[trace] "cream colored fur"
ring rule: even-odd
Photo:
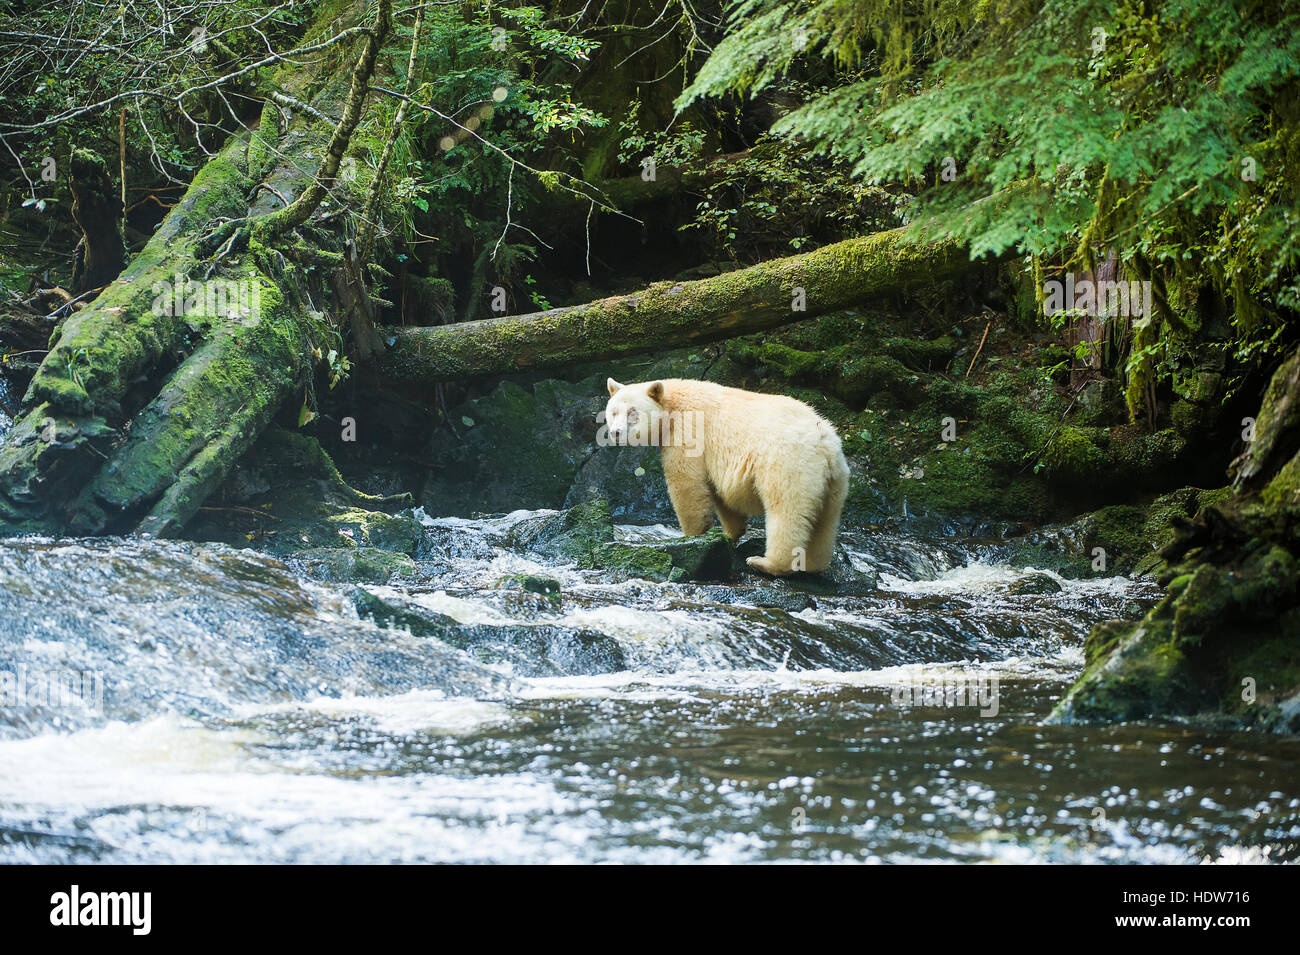
[[[715,512],[727,536],[738,540],[750,516],[764,514],[766,527],[766,554],[749,558],[748,564],[767,573],[780,576],[796,570],[821,571],[829,566],[850,475],[835,428],[807,405],[787,396],[760,394],[699,381],[674,379],[623,385],[610,378],[606,420],[611,436],[617,443],[652,444],[651,436],[662,436],[662,461],[669,494],[684,535],[699,535],[711,528]]]

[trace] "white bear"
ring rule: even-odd
[[[799,571],[824,571],[830,564],[850,473],[835,428],[805,403],[789,397],[755,393],[702,381],[670,379],[624,385],[610,378],[605,420],[611,442],[638,445],[660,445],[668,491],[682,531],[687,537],[708,531],[715,511],[726,535],[737,541],[751,515],[765,515],[766,555],[748,558],[749,565],[774,576]]]

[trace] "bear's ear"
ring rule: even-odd
[[[624,386],[611,377],[607,379],[607,386],[609,394],[611,397],[618,391],[624,387]]]
[[[662,403],[664,391],[664,386],[662,381],[657,381],[650,384],[647,390],[647,393],[651,399],[657,403]]]

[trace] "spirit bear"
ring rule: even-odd
[[[625,385],[609,378],[605,422],[613,444],[659,445],[669,494],[683,533],[691,537],[708,531],[715,511],[726,535],[738,541],[750,516],[764,514],[766,527],[766,555],[749,557],[748,564],[771,575],[825,570],[830,563],[850,473],[835,428],[807,405],[790,397],[755,393],[696,380],[667,379]]]

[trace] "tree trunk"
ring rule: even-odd
[[[83,235],[76,248],[76,258],[71,284],[73,293],[78,294],[103,287],[116,278],[126,264],[127,254],[123,229],[123,209],[121,196],[103,158],[87,150],[78,148],[73,150],[70,166],[71,213]]]
[[[678,283],[662,282],[636,293],[538,313],[429,327],[390,328],[384,336],[392,346],[373,363],[379,372],[408,383],[425,383],[556,367],[714,341],[748,334],[899,294],[974,268],[964,250],[952,242],[918,246],[903,240],[900,229],[830,245],[808,253],[764,263],[708,279]]]

